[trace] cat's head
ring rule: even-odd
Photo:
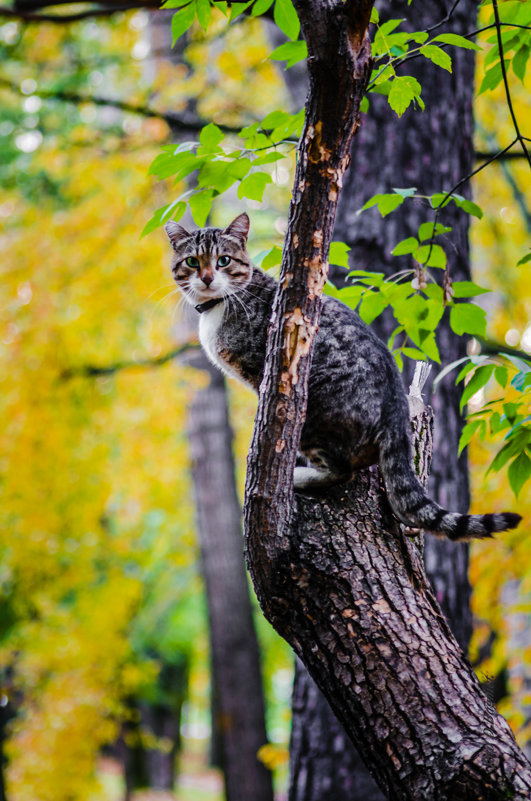
[[[224,230],[215,228],[204,228],[190,232],[175,221],[170,221],[164,227],[174,251],[174,258],[172,264],[172,272],[175,280],[188,302],[194,305],[205,302],[211,299],[228,297],[249,282],[252,274],[252,265],[246,249],[246,245],[249,228],[249,219],[246,213],[242,213],[231,222]]]

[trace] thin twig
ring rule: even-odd
[[[428,265],[434,243],[435,230],[439,217],[441,209],[445,206],[446,202],[462,185],[470,180],[473,176],[477,174],[513,147],[519,139],[515,138],[509,145],[493,155],[488,159],[467,175],[462,178],[448,191],[435,211],[432,235],[429,244],[430,248],[428,252],[428,256],[425,264]]]
[[[445,24],[450,21],[460,1],[461,0],[455,0],[455,1],[452,7],[445,18],[440,21],[433,26],[425,30],[428,34],[437,29]]]
[[[508,82],[507,73],[505,63],[503,45],[501,37],[501,25],[499,16],[499,12],[497,0],[492,0],[493,8],[496,24],[498,48],[500,59],[500,63],[507,101],[516,134],[530,167],[531,167],[531,157],[524,142],[524,138],[521,134],[514,110]]]

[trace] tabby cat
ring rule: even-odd
[[[295,467],[294,483],[296,490],[308,490],[348,480],[355,470],[378,463],[384,479],[390,503],[397,517],[406,525],[445,535],[453,540],[489,537],[491,533],[515,527],[522,518],[514,513],[463,515],[446,511],[428,498],[415,473],[411,452],[408,403],[399,372],[388,349],[351,309],[335,299],[324,296],[309,381],[307,414],[301,437],[300,450],[310,465]],[[199,335],[201,343],[211,361],[229,375],[240,378],[257,392],[262,379],[268,326],[277,285],[274,279],[252,265],[246,247],[249,224],[248,215],[240,214],[226,229],[206,228],[190,232],[174,221],[167,223],[165,228],[174,251],[172,273],[185,298],[199,313]]]

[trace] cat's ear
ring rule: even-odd
[[[164,225],[164,228],[172,246],[175,249],[180,242],[184,239],[189,237],[190,233],[181,225],[174,221],[170,221]]]
[[[226,228],[222,233],[229,236],[234,236],[243,241],[246,242],[249,230],[250,224],[248,215],[244,212],[234,219]]]

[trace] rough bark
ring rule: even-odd
[[[293,494],[292,472],[305,409],[312,339],[318,322],[319,300],[342,172],[345,168],[368,68],[368,51],[364,34],[371,4],[295,2],[309,50],[310,91],[306,107],[307,117],[301,140],[278,295],[274,307],[264,375],[249,462],[245,512],[247,557],[257,594],[267,617],[300,656],[360,751],[381,788],[393,799],[476,799],[527,798],[531,789],[531,772],[506,723],[490,705],[450,631],[425,578],[419,554],[396,527],[375,469],[360,472],[351,483],[327,491],[320,499]]]
[[[383,795],[377,787],[343,727],[335,715],[326,699],[311,677],[301,661],[296,659],[292,704],[292,728],[290,742],[290,784],[288,797],[289,801],[353,801],[360,799],[384,799]]]
[[[271,774],[257,758],[258,750],[266,743],[265,716],[257,639],[254,628],[249,591],[242,555],[241,511],[235,485],[231,430],[228,415],[225,383],[222,375],[199,350],[193,357],[188,356],[187,361],[207,372],[210,380],[207,387],[197,392],[190,407],[188,428],[203,576],[205,581],[210,627],[211,659],[216,695],[217,726],[220,733],[222,766],[227,801],[274,801]]]
[[[403,537],[391,517],[376,470],[360,473],[353,482],[331,491],[320,502],[298,494],[289,539],[289,550],[278,555],[269,575],[269,613],[276,626],[297,651],[353,739],[384,792],[392,799],[483,799],[528,798],[531,791],[531,771],[508,726],[486,699],[474,674],[450,632],[425,577],[418,550]]]

